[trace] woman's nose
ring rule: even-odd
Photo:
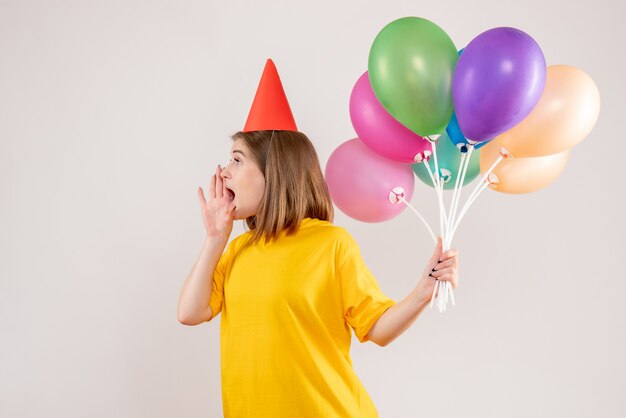
[[[224,167],[220,173],[220,177],[223,178],[225,178],[229,176],[228,169],[227,167]]]

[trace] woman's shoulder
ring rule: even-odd
[[[333,242],[342,247],[351,246],[356,244],[355,240],[346,228],[342,226],[334,224],[332,222],[315,218],[305,218],[301,221],[296,234],[291,235],[292,239],[308,239],[312,238],[327,242]],[[231,240],[228,245],[232,250],[236,250],[244,246],[247,241],[252,238],[254,231],[249,230],[242,233]]]
[[[347,229],[342,226],[331,223],[333,222],[317,219],[305,218],[301,224],[301,228],[314,230],[317,234],[321,234],[324,239],[338,242],[344,245],[350,245],[355,243],[354,239]]]

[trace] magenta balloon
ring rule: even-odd
[[[367,70],[358,80],[353,88],[350,99],[350,115],[353,126],[359,138],[370,148],[379,154],[392,160],[407,163],[415,163],[414,157],[426,150],[431,151],[432,147],[428,141],[408,129],[389,114],[380,103],[372,90]]]
[[[345,142],[335,149],[330,156],[325,169],[325,176],[331,197],[336,206],[347,215],[355,219],[365,222],[382,222],[393,218],[402,212],[406,206],[403,202],[393,203],[389,200],[390,192],[397,187],[402,187],[405,193],[404,197],[408,202],[412,198],[414,187],[414,173],[410,165],[390,160],[379,155],[367,147],[358,137]]]

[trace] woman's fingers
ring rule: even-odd
[[[199,186],[197,190],[197,193],[198,199],[202,207],[206,206],[206,201],[202,188]]]
[[[458,267],[458,259],[457,257],[453,257],[449,259],[448,259],[437,264],[434,268],[435,271],[440,270],[447,267]]]
[[[220,174],[221,174],[222,169],[221,168],[219,164],[216,173],[216,198],[220,198],[224,196],[224,188],[223,181]]]
[[[215,192],[216,184],[216,175],[214,174],[211,178],[211,182],[209,191],[209,195],[211,199],[214,199],[216,196],[216,190]]]
[[[435,273],[432,273],[433,277],[437,280],[444,282],[450,282],[453,288],[457,288],[458,284],[458,275],[455,273],[445,273],[435,276]]]
[[[441,255],[440,260],[443,261],[449,259],[458,255],[458,250],[454,249],[449,249]]]
[[[448,267],[438,270],[436,270],[432,271],[431,275],[435,277],[439,277],[447,273],[455,273],[457,272],[457,268],[454,266],[450,266],[452,267]]]
[[[458,271],[456,267],[448,267],[440,270],[436,270],[431,273],[431,276],[440,279],[444,277],[449,277],[446,275],[456,275]]]

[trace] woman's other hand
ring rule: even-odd
[[[439,237],[434,252],[426,266],[417,287],[417,293],[420,300],[426,301],[430,300],[437,280],[450,282],[453,289],[458,288],[458,268],[459,264],[458,259],[458,250],[454,249],[450,249],[442,253],[442,240],[440,235]]]

